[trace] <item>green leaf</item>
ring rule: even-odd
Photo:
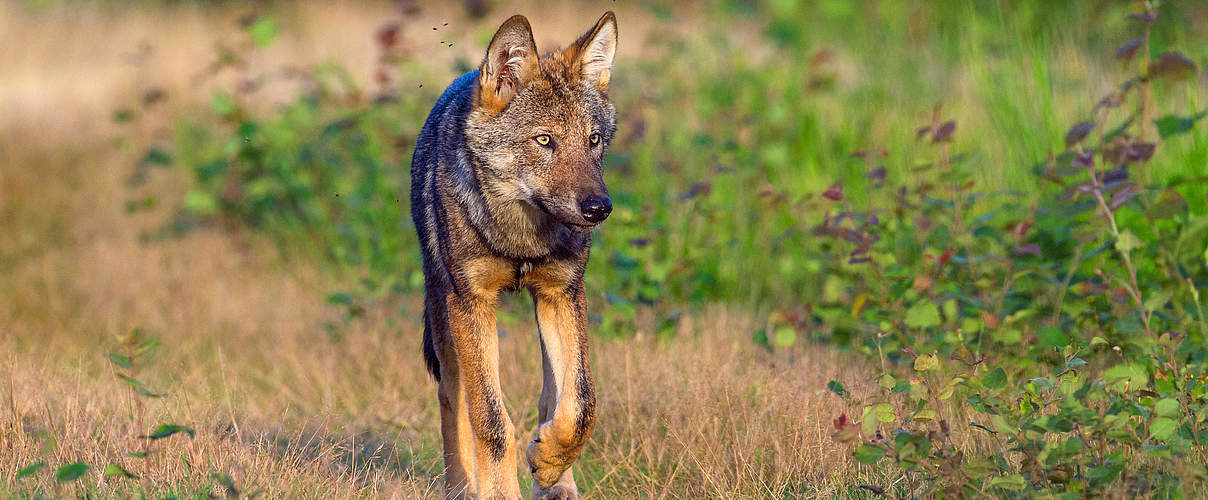
[[[905,322],[908,326],[916,328],[922,328],[938,326],[940,323],[939,311],[935,304],[928,302],[919,302],[910,308],[906,314]]]
[[[1018,429],[1014,426],[1010,425],[1002,415],[993,415],[991,418],[991,423],[995,431],[1003,434],[1014,435]]]
[[[998,367],[984,375],[983,380],[983,384],[989,389],[996,390],[1004,386],[1007,378],[1004,370],[1000,367]]]
[[[1148,381],[1148,373],[1145,367],[1138,363],[1132,363],[1128,364],[1119,364],[1106,370],[1101,374],[1104,381],[1110,384],[1117,390],[1123,390],[1126,382],[1131,390],[1135,390],[1139,388],[1144,388]]]
[[[876,405],[871,405],[863,408],[861,419],[861,432],[867,436],[871,436],[876,431],[878,419],[877,418],[877,409]]]
[[[882,403],[877,405],[876,418],[879,422],[888,423],[896,421],[896,416],[891,405],[887,403]]]
[[[16,475],[16,479],[21,479],[32,475],[36,473],[46,465],[45,462],[41,461],[19,469]]]
[[[1169,417],[1178,416],[1182,408],[1178,400],[1174,398],[1164,398],[1159,400],[1155,406],[1155,413],[1160,416]]]
[[[248,32],[256,48],[264,48],[272,44],[278,34],[278,26],[276,22],[273,18],[265,16],[258,19],[248,28]]]
[[[185,196],[183,204],[186,210],[195,214],[202,215],[212,215],[218,213],[219,209],[218,200],[213,194],[197,190],[191,190]]]
[[[1064,332],[1057,328],[1053,327],[1042,327],[1038,333],[1038,337],[1047,345],[1053,347],[1062,347],[1069,344],[1069,338]]]
[[[127,456],[135,458],[145,458],[151,453],[149,452],[131,452],[127,454]]]
[[[1128,229],[1124,229],[1120,234],[1119,238],[1116,242],[1115,247],[1122,252],[1128,252],[1142,247],[1144,245],[1137,236]]]
[[[897,382],[893,375],[888,373],[884,373],[878,377],[877,382],[878,386],[887,389],[892,389]]]
[[[119,373],[116,376],[124,381],[129,386],[134,388],[138,388],[143,386],[142,382],[127,375]]]
[[[76,480],[87,472],[91,468],[87,464],[76,462],[58,468],[55,474],[55,480],[58,482],[71,482]]]
[[[1154,311],[1163,308],[1173,295],[1173,290],[1169,288],[1164,288],[1152,292],[1145,298],[1143,304],[1146,311]]]
[[[929,354],[925,354],[917,357],[914,361],[913,368],[917,371],[927,371],[939,369],[939,362],[935,356]]]
[[[111,353],[106,356],[112,363],[121,368],[130,369],[132,365],[130,358],[126,356],[113,353]]]
[[[1023,491],[1027,486],[1027,481],[1022,475],[1016,474],[1004,476],[993,478],[990,482],[990,486],[1005,489],[1009,491]]]
[[[217,91],[213,91],[211,98],[211,107],[217,115],[224,117],[235,114],[238,110],[238,106],[232,96],[223,92]]]
[[[780,327],[774,331],[774,342],[776,346],[785,347],[789,347],[795,344],[797,340],[797,333],[792,327]]]
[[[1183,134],[1193,129],[1196,121],[1204,118],[1208,114],[1208,110],[1195,115],[1184,117],[1173,114],[1166,115],[1157,119],[1153,122],[1157,128],[1160,138],[1164,140],[1170,137]]]
[[[108,464],[103,471],[103,475],[106,477],[112,477],[116,476],[118,477],[136,479],[139,477],[116,464]]]
[[[828,382],[827,387],[830,391],[841,397],[845,397],[849,394],[842,384],[833,380]]]
[[[867,444],[863,444],[854,451],[854,455],[857,461],[863,464],[870,465],[875,463],[885,456],[887,452],[886,449],[878,446]]]
[[[152,434],[141,437],[151,439],[160,439],[168,437],[178,433],[187,433],[190,438],[195,437],[195,432],[192,428],[184,426],[172,424],[165,424],[158,427]]]
[[[127,123],[133,121],[136,117],[135,111],[128,108],[122,108],[114,111],[112,118],[115,123]]]
[[[760,346],[769,351],[772,351],[772,346],[770,340],[765,329],[759,329],[752,333],[752,338],[756,345]]]
[[[144,387],[140,386],[140,387],[135,388],[136,393],[144,397],[157,398],[165,397],[167,393],[155,393],[150,391]]]
[[[147,352],[159,346],[160,342],[154,339],[148,339],[140,344],[136,350],[135,355],[136,357],[141,356]]]
[[[1174,419],[1166,417],[1159,417],[1152,422],[1149,429],[1151,436],[1163,440],[1168,440],[1178,431],[1178,424]]]
[[[140,163],[148,165],[165,166],[171,165],[173,161],[171,154],[159,147],[151,147],[140,161]]]

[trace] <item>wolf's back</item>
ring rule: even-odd
[[[432,296],[432,287],[449,287],[442,278],[449,275],[440,255],[440,239],[448,237],[442,216],[439,183],[450,181],[442,178],[440,165],[450,166],[456,163],[465,144],[465,121],[473,101],[473,94],[478,78],[478,71],[472,71],[454,80],[436,102],[418,136],[411,164],[411,211],[422,253],[426,287],[429,291],[428,296]],[[432,321],[444,322],[444,318],[429,318],[428,314],[444,309],[425,307],[423,353],[429,372],[439,380],[439,362],[436,355],[432,329]]]

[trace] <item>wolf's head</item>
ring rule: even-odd
[[[539,56],[527,18],[517,15],[504,22],[491,41],[479,73],[479,86],[467,124],[466,142],[484,178],[480,179],[484,193],[498,201],[525,201],[575,231],[586,232],[606,218],[613,208],[602,177],[603,157],[615,130],[615,109],[606,96],[617,42],[617,28],[614,13],[606,12],[594,27],[567,48]]]

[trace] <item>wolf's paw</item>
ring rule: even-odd
[[[536,488],[546,484],[551,488],[562,484],[561,480],[564,472],[568,470],[574,458],[574,454],[557,453],[551,443],[535,440],[529,444],[526,456]]]

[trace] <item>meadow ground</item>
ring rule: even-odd
[[[152,240],[141,237],[164,224],[163,211],[130,211],[128,179],[135,156],[117,138],[146,143],[173,136],[176,119],[208,104],[212,82],[198,84],[195,77],[242,12],[238,8],[85,6],[34,8],[12,1],[0,5],[0,97],[0,375],[0,495],[122,496],[144,491],[150,497],[260,492],[269,497],[435,497],[440,491],[439,425],[434,386],[420,358],[420,298],[404,294],[373,303],[353,320],[324,297],[356,274],[280,254],[274,241],[238,226]],[[859,401],[839,398],[826,389],[833,379],[858,396],[876,390],[864,356],[809,341],[771,352],[751,341],[751,332],[767,326],[768,307],[749,305],[754,292],[696,307],[672,324],[673,335],[660,335],[639,317],[633,337],[597,339],[591,351],[601,413],[597,430],[575,472],[587,498],[869,497],[861,483],[891,488],[906,480],[888,468],[858,465],[847,446],[832,440],[833,418],[858,413]],[[975,131],[1006,130],[1000,137],[972,132],[961,137],[991,159],[978,178],[1002,187],[1023,183],[994,162],[1035,160],[1039,150],[1061,141],[1055,116],[1075,114],[1094,100],[1029,99],[1035,87],[1092,82],[1109,71],[1067,39],[1046,47],[1029,39],[1012,46],[1040,59],[995,59],[957,72],[950,61],[980,57],[977,46],[940,37],[941,52],[909,76],[920,80],[818,100],[816,112],[838,114],[850,103],[855,116],[841,132],[822,128],[785,147],[764,153],[768,162],[817,146],[833,156],[862,137],[895,145],[892,131],[914,123],[927,104],[874,121],[874,109],[905,101],[908,93],[934,96],[938,79],[951,82],[952,109]],[[393,10],[391,4],[307,3],[277,12],[285,27],[280,42],[258,56],[258,64],[308,64],[335,57],[359,78],[369,79],[375,64],[371,34]],[[522,445],[535,430],[540,358],[534,325],[518,300],[501,321],[501,379]],[[140,398],[121,380],[107,354],[124,352],[120,338],[136,329],[161,344],[132,371],[163,398]],[[136,90],[151,80],[171,97],[131,131],[112,124],[113,110],[139,98]],[[841,87],[887,76],[905,62],[869,69],[840,48],[823,79]],[[586,24],[575,3],[541,13],[537,40],[569,40]],[[477,58],[478,26],[453,34],[458,51],[427,60],[434,83],[449,75],[456,58]],[[628,40],[654,39],[667,29],[642,7],[616,6]],[[429,27],[461,16],[452,7],[424,9],[404,34],[427,43]],[[165,204],[191,189],[185,176],[159,176],[150,182]],[[56,482],[48,471],[77,461],[95,468],[77,482]],[[139,438],[161,424],[185,424],[197,432],[151,441]],[[967,428],[954,429],[956,446],[970,450],[985,445]],[[736,20],[731,30],[736,40],[761,36],[761,26]],[[293,94],[283,88],[252,105],[268,110]],[[106,464],[118,464],[140,478],[103,477]],[[1178,155],[1203,155],[1204,139],[1177,146]],[[828,168],[825,157],[806,155],[804,170],[818,172]],[[1033,113],[1046,123],[1044,131],[1021,135]],[[805,179],[792,186],[803,191],[827,186],[831,180]],[[1027,67],[1035,79],[1002,79],[996,75]],[[48,465],[41,473],[18,479],[18,470],[41,461]],[[690,32],[694,14],[688,9],[675,31]],[[750,45],[752,61],[771,57],[759,43]],[[1186,94],[1191,110],[1204,92],[1202,84]],[[777,124],[739,134],[775,135]],[[1079,25],[1069,39],[1089,36],[1092,29]],[[1044,58],[1062,50],[1068,57],[1057,63]],[[661,118],[641,114],[658,130]]]

